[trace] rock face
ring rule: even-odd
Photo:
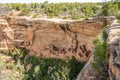
[[[9,12],[10,10],[5,6],[1,5],[0,8],[0,18],[1,16],[2,15],[3,15]]]
[[[108,62],[109,66],[109,70],[110,80],[120,80],[120,33],[119,35],[120,31],[120,24],[117,23],[117,20],[115,20],[112,25],[112,26],[109,31],[108,37],[109,51],[110,49],[109,54],[109,58]]]
[[[115,54],[115,50],[117,53],[116,55],[119,55],[120,48],[119,46],[115,46],[119,44],[119,39],[120,39],[119,35],[118,37],[119,33],[118,34],[119,30],[115,28],[119,28],[117,27],[112,27],[110,28],[106,28],[105,30],[108,35],[105,37],[108,37],[108,41],[107,39],[108,44],[110,44],[110,49],[108,49],[112,51],[106,51],[106,53],[111,53],[110,54],[106,54],[107,56],[108,57],[104,60],[105,62],[105,66],[103,67],[99,67],[100,70],[104,72],[101,72],[105,74],[104,76],[98,73],[100,72],[94,68],[92,64],[94,63],[94,54],[92,54],[92,55],[84,67],[80,72],[77,77],[76,80],[108,80],[107,73],[109,73],[109,80],[120,80],[116,78],[112,78],[115,76],[115,74],[117,78],[119,75],[116,75],[119,72],[117,68],[116,69],[114,65],[113,67],[114,63],[113,65],[113,59],[115,60],[117,65],[119,64],[119,57],[116,56],[116,60],[115,57],[112,55]],[[109,22],[113,21],[113,23],[117,22],[115,20],[116,19],[114,19]],[[119,24],[110,24],[112,25],[116,25],[118,26]],[[108,69],[107,64],[109,65],[109,67]],[[108,64],[107,61],[108,61],[109,61]],[[100,54],[99,56],[101,56]]]
[[[20,47],[26,48],[31,51],[29,52],[33,55],[37,56],[50,57],[61,58],[65,58],[73,56],[76,56],[77,59],[83,60],[87,60],[91,53],[93,49],[93,45],[92,42],[95,37],[96,37],[103,27],[103,26],[102,22],[95,22],[79,21],[75,21],[71,22],[67,21],[58,23],[54,22],[47,21],[41,20],[29,20],[21,18],[15,18],[13,19],[9,19],[7,20],[10,26],[10,28],[14,30],[14,38],[13,40],[9,39],[12,41],[11,44]],[[2,35],[2,32],[1,33]],[[6,33],[5,34],[6,36]]]
[[[76,80],[98,80],[96,77],[97,73],[96,70],[92,67],[93,59],[93,55],[92,55],[87,63],[81,71],[79,75],[78,75]]]

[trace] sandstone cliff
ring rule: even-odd
[[[87,60],[90,55],[91,54],[93,49],[93,45],[92,43],[94,38],[96,37],[103,27],[103,26],[102,22],[94,21],[66,21],[58,23],[49,21],[42,20],[36,19],[28,19],[20,18],[16,17],[18,18],[6,18],[10,26],[10,28],[14,30],[14,38],[12,41],[11,45],[8,46],[10,49],[12,44],[16,46],[26,48],[31,51],[30,52],[30,53],[37,56],[50,57],[67,58],[67,57],[76,56],[77,59],[82,60]],[[3,32],[1,30],[1,39],[3,36],[5,39],[4,35],[2,35]],[[6,28],[1,25],[1,29],[2,30],[3,30],[2,28]],[[7,34],[7,39],[10,39],[10,36],[9,38]],[[6,36],[6,33],[5,34]]]

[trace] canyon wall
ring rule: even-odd
[[[120,64],[120,54],[119,56],[120,50],[120,34],[119,36],[120,32],[120,24],[116,22],[118,21],[116,20],[115,19],[111,25],[111,27],[108,31],[108,41],[107,41],[109,46],[108,53],[108,68],[110,69],[108,69],[110,80],[120,80],[120,66],[119,68]]]
[[[9,49],[12,49],[11,45],[14,45],[19,47],[26,48],[29,50],[31,55],[47,57],[62,58],[66,58],[74,56],[78,59],[81,60],[87,60],[91,53],[92,53],[93,47],[93,40],[99,33],[103,27],[103,23],[102,22],[94,21],[88,21],[90,20],[84,21],[62,21],[58,23],[44,20],[34,19],[14,18],[10,19],[8,17],[7,19],[10,28],[14,30],[10,32],[14,32],[14,39],[12,40],[10,39],[13,39],[8,36],[8,34],[6,38],[4,37],[9,43],[7,43]],[[1,29],[4,30],[5,26],[1,25]],[[6,35],[6,33],[4,33],[5,34],[1,36],[2,39],[0,40],[3,40],[2,36]],[[2,30],[0,34],[4,34]],[[8,44],[10,43],[11,41],[11,44]],[[8,28],[7,29],[8,31]]]

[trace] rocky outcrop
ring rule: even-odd
[[[69,57],[76,56],[77,59],[82,60],[87,60],[90,55],[92,52],[93,48],[93,44],[92,42],[95,37],[96,37],[103,27],[103,26],[102,22],[98,22],[96,21],[92,22],[86,21],[67,21],[61,22],[59,23],[42,20],[36,19],[38,20],[31,19],[33,20],[21,18],[16,17],[18,18],[14,18],[10,19],[6,18],[10,26],[10,28],[14,30],[14,38],[11,43],[11,44],[19,47],[27,48],[30,52],[33,55],[37,56],[50,57],[61,58],[65,58]],[[2,30],[1,33],[2,35]],[[2,29],[2,26],[1,27]],[[6,33],[5,34],[6,36]]]
[[[120,34],[119,36],[120,32],[120,24],[116,22],[118,21],[116,19],[111,26],[112,26],[109,31],[108,37],[109,35],[108,39],[109,49],[109,59],[108,57],[109,70],[110,80],[120,80],[120,67],[119,69],[120,63]]]
[[[107,34],[108,35],[104,35],[103,32],[99,36],[97,39],[101,42],[104,42],[102,43],[103,45],[104,46],[105,44],[107,36],[108,38],[107,42],[110,44],[110,48],[109,50],[105,51],[107,50],[103,47],[98,45],[98,44],[95,45],[99,47],[97,48],[93,48],[95,49],[94,52],[95,53],[97,51],[98,54],[96,56],[96,54],[92,54],[92,55],[86,64],[80,72],[77,77],[76,80],[109,80],[107,79],[114,80],[120,80],[118,79],[114,79],[114,76],[112,72],[116,73],[115,74],[115,76],[118,72],[116,68],[115,67],[114,65],[113,67],[113,54],[116,54],[114,53],[116,49],[117,50],[117,54],[116,55],[120,54],[119,53],[119,49],[120,47],[117,47],[113,48],[113,45],[115,45],[115,46],[119,44],[119,40],[120,38],[119,36],[115,36],[116,34],[119,35],[118,31],[119,32],[118,28],[117,30],[116,28],[118,27],[113,27],[109,28],[106,28],[104,29]],[[94,61],[94,60],[98,60],[94,58],[97,58],[101,60],[102,58],[103,60],[102,63],[104,66],[99,65],[99,63],[95,64],[95,68],[94,66],[94,63],[96,62],[100,62],[98,61]],[[117,65],[118,63],[119,65],[119,59],[117,56],[115,60]],[[107,53],[109,54],[106,54],[106,59],[103,59],[103,56],[102,54],[104,54]],[[113,26],[117,26],[120,24],[111,24],[112,26],[115,25]],[[114,23],[117,21],[113,19],[115,21],[111,22]],[[111,51],[108,51],[111,50],[114,52],[112,54]],[[108,56],[109,58],[109,63],[108,62]],[[104,50],[101,50],[102,47]],[[109,73],[109,77],[108,79],[108,75]],[[109,69],[108,66],[108,64],[109,65]],[[114,30],[115,29],[115,32]],[[96,68],[97,67],[99,68]],[[118,78],[118,75],[117,76]]]
[[[9,12],[11,11],[8,9],[8,7],[1,5],[0,8],[0,17],[4,16],[3,15],[8,13]]]
[[[92,55],[86,64],[80,72],[79,75],[78,75],[76,80],[108,80],[106,79],[107,75],[107,66],[106,65],[108,64],[105,64],[106,60],[105,61],[106,55],[105,57],[106,53],[106,41],[105,43],[106,39],[105,31],[102,31],[99,35],[94,41],[94,44],[95,48],[93,49],[95,49]]]
[[[79,75],[78,75],[76,80],[98,80],[96,76],[97,74],[98,76],[98,74],[95,69],[94,69],[92,65],[93,61],[93,55],[92,55],[87,63],[81,71]]]

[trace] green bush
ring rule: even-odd
[[[77,2],[73,3],[49,3],[43,2],[45,3],[28,3],[30,4],[22,3],[24,4],[19,3],[1,4],[7,6],[8,6],[9,9],[12,9],[19,10],[23,13],[20,15],[25,15],[29,16],[27,15],[32,12],[33,14],[33,12],[35,13],[48,15],[48,17],[53,17],[49,15],[51,15],[51,14],[57,17],[62,16],[70,15],[71,20],[73,17],[73,19],[78,19],[82,17],[86,18],[85,17],[85,16],[92,17],[93,15],[97,15],[102,9],[97,6],[104,6],[100,3],[75,3]],[[112,10],[114,10],[113,12],[116,12],[117,8],[116,9],[117,5],[116,4],[112,4],[112,6],[110,8],[110,11],[109,11],[112,15],[111,11],[112,13]],[[108,10],[107,11],[109,10],[108,8],[110,7],[102,7],[106,9],[104,11]],[[78,16],[76,17],[74,18],[74,16]],[[107,4],[110,5],[111,5],[111,4]]]
[[[117,16],[116,16],[119,21],[120,19],[120,12],[118,12]]]
[[[33,18],[37,18],[39,15],[38,14],[34,14],[33,17]]]
[[[29,57],[25,62],[26,66],[27,64],[31,64],[31,62],[33,66],[27,71],[26,70],[26,75],[25,80],[75,80],[75,79],[82,68],[84,64],[83,64],[75,59],[74,57],[71,59],[67,61],[61,60],[62,59],[48,58],[44,59],[40,58],[42,59],[36,59],[38,58],[31,56],[33,57]]]
[[[92,59],[94,59],[93,66],[97,71],[98,73],[102,75],[103,73],[103,69],[105,65],[104,62],[105,64],[106,53],[107,45],[106,41],[107,35],[105,31],[101,31],[103,32],[98,36],[99,37],[95,39],[93,43],[94,43],[95,50],[94,54],[94,58]]]
[[[69,18],[65,16],[64,18],[63,16],[63,19],[67,19]]]
[[[3,80],[22,80],[24,77],[24,69],[23,65],[16,65],[13,61],[15,60],[11,60],[13,59],[9,56],[2,54],[0,54],[0,79]]]
[[[85,20],[88,20],[90,18],[87,16],[85,16]]]
[[[8,51],[8,55],[12,57],[15,61],[15,63],[18,67],[20,72],[21,72],[25,75],[24,76],[23,80],[75,80],[75,79],[80,71],[84,65],[85,64],[80,62],[74,57],[70,58],[72,59],[65,60],[53,58],[40,58],[33,56],[31,56],[27,53],[29,52],[24,49],[15,48],[14,50],[10,51]],[[24,64],[24,68],[23,66]]]
[[[29,9],[24,9],[22,10],[21,11],[20,17],[21,16],[30,16],[30,12]]]
[[[120,23],[120,20],[118,20],[118,23]]]
[[[53,18],[54,16],[53,12],[52,14],[48,14],[49,19],[50,18]]]

